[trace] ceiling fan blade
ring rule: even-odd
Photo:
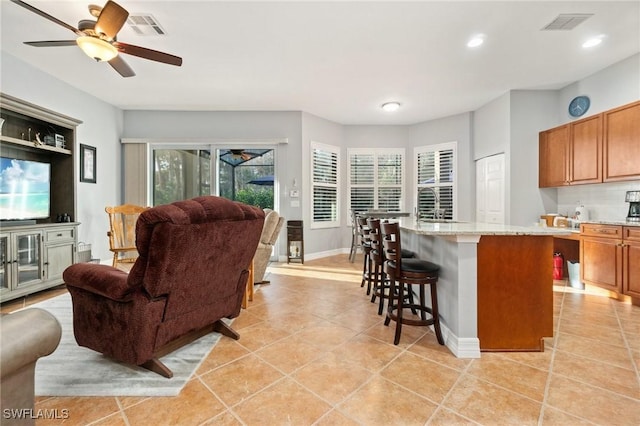
[[[36,47],[56,47],[73,46],[77,46],[76,40],[56,40],[54,41],[38,41],[24,42],[24,44]]]
[[[50,15],[45,12],[30,5],[20,0],[10,0],[13,2],[49,20],[70,30],[80,36],[85,35],[80,30]]]
[[[130,77],[135,76],[135,73],[125,61],[119,56],[119,55],[107,62],[123,77]]]
[[[110,39],[114,39],[126,21],[129,15],[128,11],[113,1],[109,0],[102,9],[95,25],[95,30],[98,34],[103,33]]]
[[[177,66],[182,66],[182,58],[169,54],[146,48],[132,45],[120,42],[113,42],[112,44],[122,53],[128,54],[146,59],[164,63]]]

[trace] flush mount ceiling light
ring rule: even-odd
[[[88,36],[82,36],[77,38],[76,42],[86,55],[98,61],[109,61],[118,55],[118,50],[112,45],[106,41],[103,40],[96,37]]]
[[[397,111],[400,107],[400,103],[398,102],[386,102],[388,103],[384,103],[381,107],[384,111],[391,112]]]
[[[596,46],[602,43],[604,37],[605,36],[602,35],[588,39],[582,45],[583,48],[591,48]]]
[[[469,40],[467,44],[467,47],[472,48],[478,47],[484,43],[484,35],[476,35]]]

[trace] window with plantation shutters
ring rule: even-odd
[[[400,149],[348,149],[349,193],[349,208],[358,211],[366,211],[378,209],[388,211],[401,211],[403,206],[404,158],[404,150]]]
[[[415,178],[417,190],[416,199],[418,208],[423,217],[432,218],[456,219],[456,184],[455,180],[457,159],[456,152],[457,142],[415,148],[416,170]]]
[[[338,174],[339,160],[339,147],[324,145],[312,142],[311,146],[312,172],[312,207],[311,212],[312,216],[311,227],[315,228],[334,227],[339,226],[338,213],[338,190],[339,178]]]

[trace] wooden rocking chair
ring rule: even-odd
[[[106,207],[105,210],[109,217],[110,229],[107,233],[109,240],[110,249],[113,253],[113,262],[112,266],[117,268],[119,263],[134,263],[139,255],[135,243],[135,226],[140,213],[148,209],[148,207],[139,206],[128,204],[118,206]]]

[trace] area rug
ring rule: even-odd
[[[92,350],[77,345],[73,335],[71,295],[67,293],[31,306],[47,310],[57,318],[62,327],[61,341],[57,349],[50,355],[39,359],[36,365],[35,380],[35,395],[40,396],[174,396],[178,394],[220,338],[220,333],[210,333],[191,343],[161,358],[162,362],[173,371],[174,375],[171,380],[143,368],[120,363]]]

